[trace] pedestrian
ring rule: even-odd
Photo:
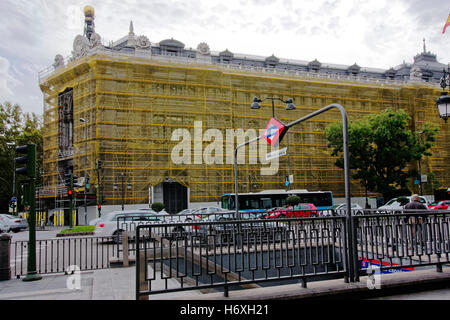
[[[420,197],[416,194],[415,194],[411,196],[411,202],[410,202],[404,206],[405,211],[406,210],[416,210],[416,209],[423,210],[428,210],[427,206],[424,204],[420,202]],[[415,240],[416,232],[416,224],[415,217],[411,215],[410,220],[411,226],[412,240]],[[418,224],[421,225],[421,230],[423,227],[423,221],[422,217],[418,217]],[[421,243],[423,243],[425,239],[422,239]],[[413,213],[417,213],[417,211],[416,212]]]
[[[420,202],[420,197],[416,194],[415,194],[411,196],[411,202],[410,202],[404,206],[405,211],[406,210],[415,209],[423,209],[427,210],[428,209],[426,205]]]

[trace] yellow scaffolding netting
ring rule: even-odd
[[[425,121],[436,123],[440,130],[431,157],[425,157],[421,164],[423,173],[433,173],[435,180],[446,186],[450,184],[448,173],[450,168],[450,142],[449,129],[439,117],[433,100],[441,94],[437,86],[405,83],[378,83],[366,81],[310,78],[296,75],[244,70],[218,65],[189,64],[157,59],[96,54],[73,62],[41,80],[41,88],[44,94],[44,184],[43,197],[56,197],[61,191],[61,177],[58,173],[58,164],[64,157],[72,159],[75,176],[83,177],[87,155],[87,170],[92,188],[101,185],[103,198],[110,204],[120,204],[123,191],[125,203],[144,203],[148,201],[150,187],[158,184],[168,177],[190,188],[190,201],[218,201],[221,194],[233,192],[233,166],[226,151],[233,150],[234,142],[226,139],[228,130],[264,129],[272,115],[271,100],[265,101],[259,110],[249,109],[254,96],[265,97],[293,98],[297,110],[287,111],[283,103],[275,102],[275,116],[287,123],[332,103],[339,103],[346,109],[350,120],[357,120],[369,114],[377,113],[388,107],[406,110],[411,117],[410,128],[419,130]],[[289,157],[280,158],[277,175],[262,175],[260,168],[266,166],[260,161],[261,150],[247,148],[245,162],[239,166],[239,180],[242,190],[255,192],[266,189],[282,189],[289,169],[294,176],[294,185],[290,188],[316,190],[332,190],[335,196],[344,196],[343,171],[334,165],[335,159],[331,157],[323,130],[332,123],[341,119],[339,111],[329,111],[291,129],[288,134],[289,144]],[[62,156],[58,143],[61,133],[59,126],[58,95],[68,88],[73,88],[73,152]],[[181,142],[181,137],[174,141],[173,136],[177,129],[184,129],[191,137],[190,163],[176,164],[173,160],[173,150]],[[209,129],[218,130],[222,136],[222,156],[218,148],[209,154],[220,160],[205,164],[205,152],[211,148],[212,138],[204,135]],[[358,181],[351,181],[352,196],[364,196],[365,192]],[[87,150],[85,143],[85,125],[78,118],[87,119]],[[96,160],[102,160],[101,175],[96,170]],[[431,193],[432,183],[424,184],[425,192]],[[194,139],[201,123],[200,141]],[[122,173],[126,189],[122,191]],[[286,146],[286,137],[280,147]]]

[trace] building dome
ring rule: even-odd
[[[88,5],[84,7],[84,13],[85,17],[94,17],[95,13],[95,11],[93,7]]]

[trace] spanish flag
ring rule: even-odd
[[[450,23],[450,13],[449,15],[443,29],[442,33],[445,33],[445,31],[448,25],[449,27]]]

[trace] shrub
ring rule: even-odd
[[[301,200],[299,196],[293,195],[288,197],[287,196],[286,203],[286,204],[291,206],[299,204]]]
[[[151,209],[157,212],[158,212],[162,211],[165,207],[163,203],[159,202],[156,202],[151,205]]]

